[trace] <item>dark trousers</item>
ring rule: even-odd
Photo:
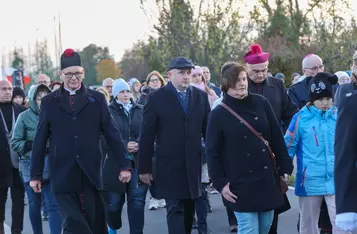
[[[13,185],[10,189],[12,204],[12,208],[11,212],[12,220],[11,228],[12,232],[22,232],[23,228],[24,210],[24,201],[25,191],[23,183],[20,176],[19,171],[18,169],[13,168]],[[8,188],[0,188],[0,225],[5,221],[6,199],[7,201]]]
[[[232,226],[237,225],[237,220],[233,210],[230,209],[230,208],[226,206],[226,214],[227,212],[229,226]],[[222,195],[222,201],[224,205],[224,198]]]
[[[195,200],[195,204],[197,219],[197,226],[199,231],[207,231],[207,222],[208,206],[209,200],[208,202],[208,197],[205,184],[202,184],[202,196],[198,198]]]
[[[108,232],[106,223],[105,214],[104,204],[101,193],[94,186],[90,185],[85,177],[83,175],[85,183],[82,188],[82,191],[78,193],[77,192],[71,193],[54,193],[55,198],[58,204],[61,214],[63,222],[63,234],[107,234]]]
[[[270,229],[269,234],[277,234],[278,226],[278,216],[279,216],[275,211],[274,214],[274,218]]]
[[[187,234],[191,234],[194,214],[195,212],[195,200],[189,199],[180,200],[172,199],[166,199],[167,218],[168,232],[170,234],[181,234],[185,233]]]

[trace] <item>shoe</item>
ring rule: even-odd
[[[230,232],[232,233],[236,233],[238,230],[238,225],[231,225],[230,228]]]
[[[42,220],[44,221],[48,221],[48,213],[47,212],[43,212],[42,215]]]
[[[211,234],[212,233],[210,229],[205,229],[207,230],[200,230],[199,229],[198,234]]]
[[[113,229],[112,230],[109,226],[108,229],[108,234],[117,234],[117,231]]]
[[[211,184],[207,186],[206,191],[210,194],[219,194],[219,192],[214,188],[212,184]]]
[[[166,203],[165,199],[159,199],[161,200],[157,200],[158,209],[159,208],[165,208],[166,207]]]
[[[149,210],[157,210],[159,208],[158,201],[157,199],[151,198],[149,202]]]

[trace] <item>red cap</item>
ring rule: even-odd
[[[75,51],[73,49],[69,48],[67,49],[62,53],[67,57],[72,57]]]
[[[245,61],[249,64],[258,64],[267,62],[269,60],[270,54],[262,51],[262,49],[260,45],[259,44],[255,44],[250,47],[250,51],[244,56]]]

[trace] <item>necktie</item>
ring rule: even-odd
[[[187,92],[179,92],[179,96],[185,112],[187,112],[188,108],[188,101]]]

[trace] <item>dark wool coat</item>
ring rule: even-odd
[[[261,212],[274,209],[279,207],[284,204],[284,199],[275,178],[273,165],[268,148],[258,137],[233,115],[221,106],[219,105],[210,114],[207,130],[207,135],[206,146],[210,176],[213,181],[214,186],[218,191],[222,191],[223,187],[229,182],[231,191],[237,195],[238,199],[236,203],[226,202],[229,207],[235,211],[242,212]],[[230,107],[244,119],[259,133],[269,142],[272,149],[276,156],[280,174],[291,174],[293,169],[292,165],[292,161],[288,154],[280,127],[276,119],[269,101],[261,95],[250,94],[245,99],[239,100],[227,95],[224,96],[223,102]]]
[[[143,110],[143,122],[141,128],[141,134],[139,140],[138,168],[139,174],[152,173],[152,157],[155,151],[156,158],[155,185],[156,198],[175,199],[191,199],[200,197],[202,187],[201,182],[202,160],[202,151],[201,138],[205,136],[207,120],[210,109],[208,98],[206,93],[194,87],[190,87],[188,91],[189,98],[188,113],[185,112],[179,100],[177,91],[170,82],[168,84],[149,95],[149,99]],[[156,147],[153,146],[156,141]]]
[[[31,176],[32,180],[41,180],[46,152],[46,145],[48,138],[50,138],[49,161],[51,184],[53,192],[80,192],[82,187],[82,173],[86,176],[94,187],[99,190],[103,189],[102,176],[102,156],[99,138],[101,134],[103,134],[114,153],[115,162],[121,170],[130,168],[129,161],[125,158],[126,152],[122,137],[116,124],[109,111],[104,95],[96,91],[87,89],[83,84],[81,88],[75,95],[76,109],[72,110],[68,92],[63,87],[46,96],[42,100],[40,118],[38,126],[38,130],[33,143]]]

